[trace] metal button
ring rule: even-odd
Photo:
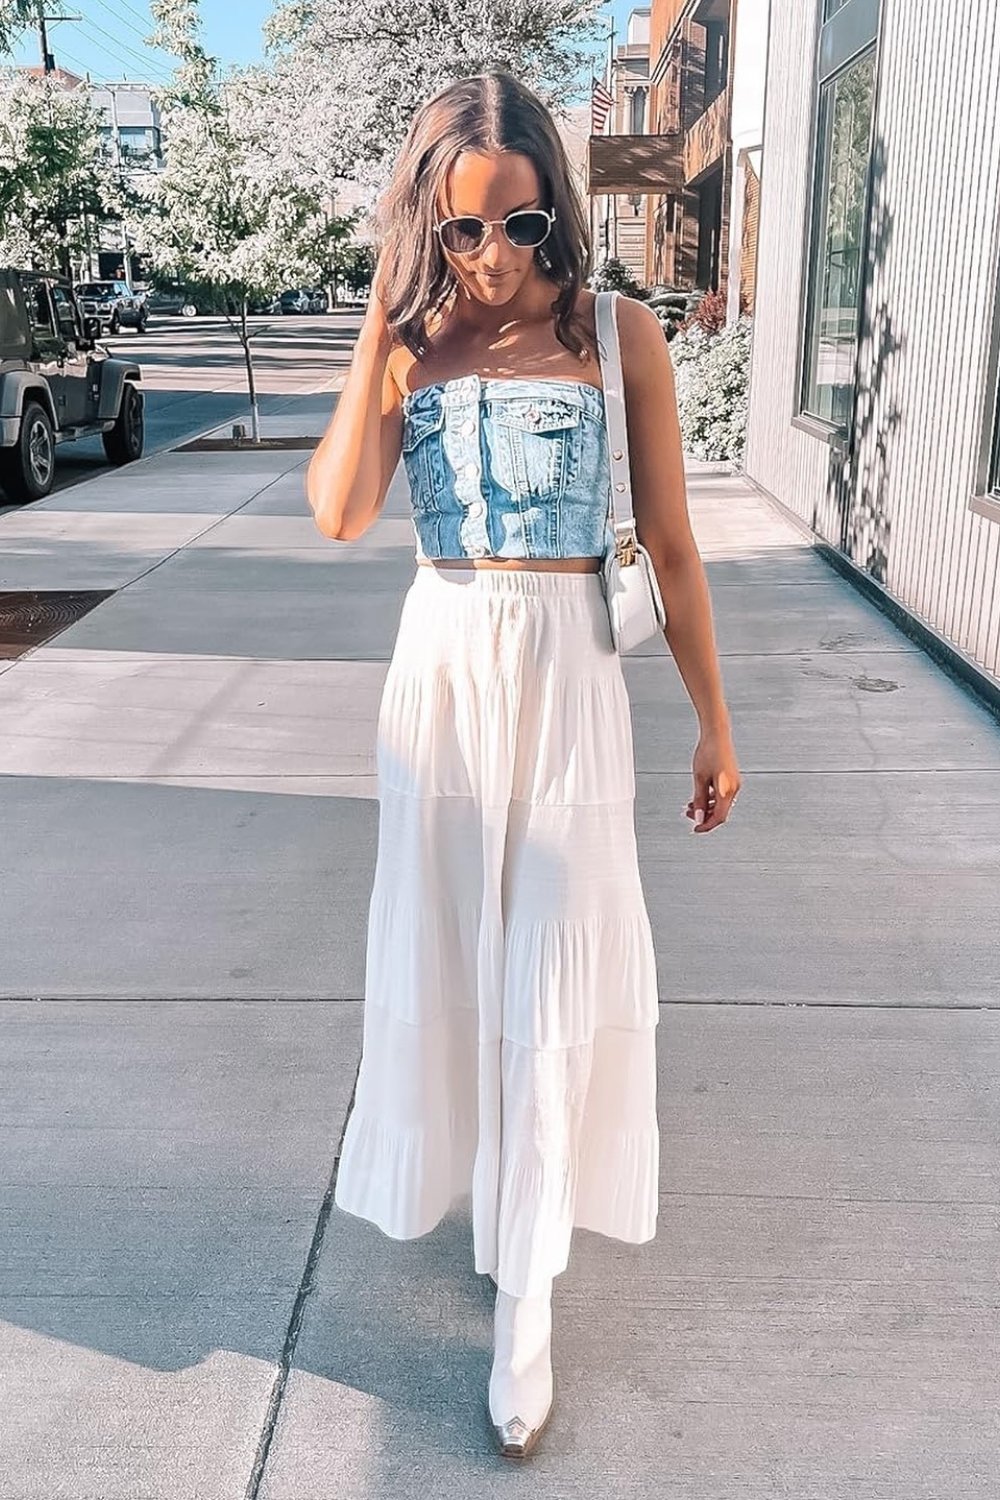
[[[468,506],[468,513],[473,516],[479,516],[483,514],[485,510],[485,503],[481,500],[475,500]]]
[[[487,546],[480,544],[474,544],[469,547],[469,555],[478,556],[484,556],[488,554],[489,550]]]
[[[617,461],[623,458],[623,453],[620,449],[616,451],[614,451],[613,456]]]
[[[465,435],[471,435],[475,430],[475,423],[471,420],[466,420],[461,427],[461,432]]]
[[[616,491],[620,492],[624,491],[626,487],[623,483],[615,484]]]

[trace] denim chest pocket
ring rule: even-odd
[[[492,403],[489,414],[493,453],[493,472],[498,483],[515,496],[540,502],[557,503],[578,473],[583,436],[581,407],[561,397],[510,398]]]
[[[408,412],[404,419],[401,443],[402,456],[409,483],[412,503],[418,509],[437,511],[446,485],[446,466],[443,442],[444,409],[440,406]]]

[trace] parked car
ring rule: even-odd
[[[84,317],[71,281],[54,274],[0,268],[0,484],[10,501],[31,501],[47,495],[53,486],[56,447],[69,440],[100,433],[108,461],[119,466],[140,458],[144,443],[144,407],[139,366],[133,361],[114,358],[98,342],[102,325],[97,317]]]
[[[182,315],[186,317],[194,317],[198,310],[186,291],[182,288],[175,290],[158,289],[149,292],[145,299],[145,307],[149,313],[168,315]]]
[[[264,315],[280,313],[284,310],[280,296],[276,295],[251,298],[248,303],[248,312],[254,315]]]
[[[148,309],[144,295],[135,292],[126,282],[119,280],[101,280],[77,283],[76,290],[85,317],[96,317],[111,335],[116,335],[123,326],[131,326],[144,333],[148,317]]]
[[[310,304],[311,300],[308,292],[301,288],[285,290],[280,296],[281,311],[285,314],[307,314],[311,309]]]
[[[283,292],[280,298],[281,310],[285,313],[320,313],[328,311],[329,301],[326,291],[322,288],[294,288]]]

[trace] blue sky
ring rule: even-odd
[[[144,41],[152,26],[145,0],[68,0],[62,5],[49,2],[45,9],[50,16],[60,11],[83,18],[79,21],[64,21],[49,25],[49,46],[59,65],[82,75],[89,70],[94,81],[128,78],[140,81],[162,81],[172,68],[170,57],[147,48]],[[260,26],[273,8],[273,0],[201,0],[206,49],[225,63],[245,63],[260,59],[262,50]],[[615,18],[617,44],[623,41],[626,18],[633,5],[627,0],[613,0],[605,6],[605,15]],[[16,62],[38,64],[41,55],[36,33],[27,33],[16,53]],[[599,54],[595,67],[604,63]]]

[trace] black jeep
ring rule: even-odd
[[[97,319],[84,319],[71,282],[55,274],[0,268],[0,483],[9,500],[28,501],[48,495],[53,483],[55,447],[63,442],[100,432],[107,457],[116,466],[138,459],[144,449],[144,416],[139,367],[132,361],[113,358],[97,343],[101,329]]]

